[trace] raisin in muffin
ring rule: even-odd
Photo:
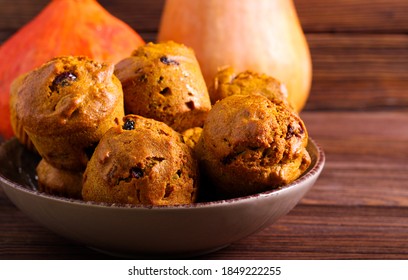
[[[226,197],[235,197],[257,193],[272,189],[290,183],[302,174],[310,164],[311,160],[306,148],[308,140],[308,134],[303,122],[291,108],[273,103],[262,95],[232,95],[216,103],[211,110],[205,123],[201,137],[197,146],[197,152],[204,171],[215,185],[218,195]]]
[[[126,115],[123,124],[110,129],[102,138],[86,168],[84,175],[82,195],[84,200],[88,201],[140,205],[164,205],[187,204],[195,202],[198,183],[198,170],[196,161],[192,158],[192,151],[182,140],[182,136],[165,124],[154,120],[134,115]]]
[[[70,198],[75,198],[80,199],[81,197],[82,183],[83,173],[78,171],[74,171],[62,170],[54,167],[42,159],[39,163],[36,169],[37,174],[38,178],[38,189],[39,191],[54,195]]]
[[[202,126],[205,118],[208,112],[211,108],[210,100],[204,79],[194,53],[191,49],[183,45],[172,42],[155,44],[150,43],[135,50],[130,57],[126,58],[117,64],[115,69],[115,73],[120,80],[123,86],[126,114],[135,114],[154,119],[164,122],[180,133],[189,128]]]
[[[219,70],[216,75],[211,86],[208,88],[211,101],[214,105],[219,100],[231,95],[238,94],[244,95],[255,94],[264,95],[274,103],[288,105],[288,94],[285,85],[276,79],[267,75],[247,70],[247,71],[236,73],[235,69],[231,67],[226,67]]]
[[[41,156],[50,164],[57,168],[75,171],[83,171],[88,161],[88,152],[94,148],[102,136],[110,127],[115,126],[124,115],[123,94],[120,82],[113,74],[114,66],[110,64],[99,63],[84,57],[74,57],[69,56],[56,58],[28,73],[15,89],[13,105],[14,106],[16,122],[21,124]]]

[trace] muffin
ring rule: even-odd
[[[262,95],[232,95],[216,103],[211,110],[205,123],[201,137],[197,146],[197,151],[201,165],[205,173],[216,187],[217,196],[226,197],[235,197],[257,193],[273,189],[292,182],[304,172],[310,164],[311,160],[306,148],[308,140],[308,134],[304,123],[294,111],[289,107],[275,104]]]
[[[285,85],[273,77],[267,75],[247,70],[247,71],[236,73],[235,69],[231,67],[225,67],[219,70],[214,78],[213,83],[208,89],[212,104],[214,104],[219,100],[231,95],[238,94],[244,95],[255,94],[259,94],[265,96],[274,103],[288,105],[288,94]]]
[[[62,170],[54,167],[42,159],[39,163],[36,169],[37,174],[38,178],[38,189],[39,191],[54,195],[70,198],[81,198],[82,182],[82,172]]]
[[[82,195],[84,200],[88,201],[140,205],[165,205],[188,204],[194,202],[196,198],[198,183],[198,170],[197,163],[192,156],[192,151],[182,140],[181,135],[162,122],[134,115],[126,115],[123,124],[110,129],[102,138],[86,168],[84,175]]]
[[[18,90],[25,78],[27,74],[23,74],[16,78],[11,85],[10,92],[10,121],[12,129],[17,140],[27,148],[32,151],[36,151],[34,146],[24,129],[23,125],[20,120],[22,119],[17,116],[16,104],[16,100],[18,95]]]
[[[200,127],[196,127],[185,130],[184,132],[182,132],[183,139],[186,144],[191,148],[194,150],[196,145],[198,142],[201,135],[203,129]]]
[[[124,116],[123,94],[120,82],[113,74],[114,65],[96,62],[87,58],[66,56],[53,59],[47,63],[27,74],[15,90],[14,98],[15,122],[21,124],[40,155],[50,164],[57,168],[75,171],[84,171],[90,154],[104,133],[111,127],[117,125],[119,120]]]
[[[117,64],[115,68],[115,73],[121,82],[123,87],[124,94],[125,114],[135,114],[161,121],[172,127],[176,131],[181,132],[189,128],[202,126],[211,106],[206,85],[194,53],[191,49],[183,45],[172,42],[155,44],[150,43],[135,50],[130,57],[126,58]]]

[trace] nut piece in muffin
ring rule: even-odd
[[[130,57],[126,58],[117,64],[115,68],[115,73],[123,85],[125,109],[125,114],[135,114],[161,121],[172,127],[176,131],[181,132],[189,128],[202,126],[210,108],[211,110],[211,105],[206,85],[193,50],[183,45],[171,42],[154,44],[150,43],[140,47],[134,51]]]
[[[222,197],[235,197],[257,193],[273,189],[291,182],[298,178],[310,165],[311,160],[306,148],[308,140],[308,134],[304,123],[294,111],[288,107],[275,104],[262,95],[232,95],[216,103],[210,112],[204,126],[202,135],[196,148],[199,158],[205,173],[216,186],[217,194]]]
[[[182,140],[181,135],[162,122],[134,115],[126,115],[123,124],[112,128],[103,136],[86,168],[84,175],[82,195],[84,200],[88,201],[140,205],[165,205],[188,204],[194,202],[196,198],[198,182],[198,171],[197,162],[193,159],[192,151]]]
[[[120,82],[113,74],[114,65],[96,62],[87,58],[67,56],[55,58],[38,68],[28,73],[19,84],[15,91],[13,104],[15,112],[16,123],[21,124],[41,156],[50,164],[57,168],[75,171],[83,171],[89,159],[89,153],[96,145],[104,133],[111,127],[117,125],[119,120],[124,116],[123,94]]]
[[[208,89],[212,104],[214,104],[219,100],[231,95],[238,94],[242,95],[257,94],[263,95],[265,96],[274,103],[288,105],[288,94],[285,85],[276,79],[270,76],[248,70],[243,72],[237,73],[233,67],[224,67],[218,71],[214,78],[213,83]]]
[[[38,178],[38,187],[39,191],[59,196],[70,198],[81,198],[83,172],[62,170],[54,167],[42,159],[39,163],[36,169],[37,174]]]

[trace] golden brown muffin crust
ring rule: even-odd
[[[81,198],[82,184],[82,172],[69,171],[65,170],[58,169],[46,162],[43,158],[39,163],[36,169],[37,174],[38,178],[38,185],[39,191],[54,195],[61,196],[69,198]]]
[[[79,171],[83,171],[89,158],[89,153],[99,141],[102,136],[110,127],[115,126],[124,115],[123,94],[120,82],[113,74],[114,66],[111,64],[99,63],[84,57],[69,57],[55,58],[42,66],[28,73],[15,91],[13,103],[16,111],[16,123],[21,124],[40,155],[56,168]]]
[[[96,62],[84,57],[69,57],[57,57],[29,73],[25,79],[23,86],[19,86],[18,95],[25,101],[18,101],[16,108],[27,130],[33,131],[37,134],[44,135],[56,134],[62,131],[65,133],[70,131],[75,132],[89,128],[94,129],[98,126],[101,119],[112,114],[116,103],[121,102],[123,94],[119,80],[113,75],[114,65]]]
[[[252,71],[249,70],[238,73],[236,71],[233,67],[224,67],[218,71],[213,81],[213,83],[209,88],[209,94],[213,105],[219,100],[231,95],[238,94],[244,95],[255,94],[259,94],[265,96],[274,103],[288,105],[288,94],[285,85],[276,79],[270,76]]]
[[[36,151],[34,146],[24,129],[24,125],[23,124],[16,108],[17,104],[18,92],[19,88],[24,82],[24,80],[27,74],[23,74],[16,78],[11,85],[10,92],[10,120],[11,126],[16,137],[19,141],[21,143],[29,149],[29,150]]]
[[[200,127],[195,127],[193,128],[192,128],[185,130],[182,134],[184,142],[191,148],[194,150],[196,145],[198,142],[201,136],[202,132],[203,129]]]
[[[89,163],[84,175],[84,184],[82,193],[84,200],[113,203],[156,205],[188,204],[195,201],[198,181],[197,164],[193,158],[191,149],[183,143],[179,134],[163,123],[153,120],[134,115],[127,115],[123,125],[112,128],[104,135]]]
[[[210,113],[205,123],[202,135],[197,146],[198,155],[207,174],[212,178],[221,194],[231,197],[256,193],[288,184],[297,178],[306,170],[310,163],[310,157],[306,150],[308,138],[306,129],[303,122],[295,112],[287,107],[274,104],[264,96],[258,95],[232,95],[216,103]]]
[[[128,114],[135,114],[154,119],[164,122],[175,130],[180,132],[192,127],[202,126],[205,118],[211,106],[205,82],[193,51],[184,45],[171,42],[157,44],[150,43],[135,50],[130,57],[123,60],[116,65],[115,73],[123,85],[125,105],[125,112]]]

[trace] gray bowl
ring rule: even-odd
[[[267,227],[286,214],[293,208],[313,185],[323,169],[325,158],[324,151],[309,137],[308,150],[312,159],[312,163],[308,170],[298,179],[292,183],[281,188],[249,196],[233,199],[194,203],[190,205],[174,206],[144,206],[110,205],[62,198],[38,192],[36,188],[35,168],[40,158],[26,150],[14,139],[2,144],[0,148],[0,184],[11,201],[29,217],[58,234],[100,251],[114,255],[127,256],[194,256],[217,250]]]

